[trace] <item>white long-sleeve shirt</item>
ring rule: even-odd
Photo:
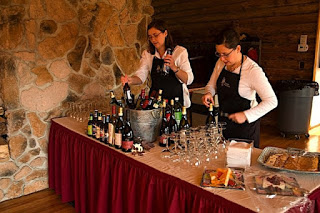
[[[188,57],[188,53],[186,48],[177,45],[174,50],[172,56],[175,62],[176,67],[177,66],[181,68],[180,69],[186,72],[188,76],[187,83],[187,84],[183,83],[178,77],[177,79],[182,83],[183,92],[184,106],[189,107],[190,107],[191,103],[188,90],[187,85],[189,85],[193,82],[194,78],[190,64]],[[154,55],[150,54],[146,49],[144,52],[143,50],[142,56],[140,62],[140,67],[135,73],[136,76],[139,77],[142,82],[145,82],[150,72],[151,72],[153,59],[154,57],[161,58],[159,53],[156,51]],[[162,60],[166,55],[166,53],[162,56]]]
[[[273,109],[278,106],[278,101],[276,96],[265,74],[262,69],[258,64],[248,57],[243,61],[241,74],[238,91],[240,96],[251,101],[251,108],[244,111],[245,114],[249,123],[256,121],[258,119]],[[218,60],[216,64],[213,72],[210,79],[205,88],[206,93],[209,92],[213,95],[215,95],[217,90],[216,83],[218,78],[221,72],[225,65],[221,60]],[[258,94],[262,101],[258,104],[256,97],[256,93]],[[239,66],[233,73],[239,74],[240,70]]]

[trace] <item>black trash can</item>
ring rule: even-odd
[[[319,87],[318,83],[313,81],[297,80],[282,80],[277,82],[276,86],[276,90],[278,95],[278,114],[277,119],[278,127],[283,137],[284,137],[288,134],[294,134],[296,139],[300,139],[300,134],[303,134],[307,137],[309,137],[308,131],[309,125],[312,106],[313,96],[319,95]]]

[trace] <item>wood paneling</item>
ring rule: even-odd
[[[258,37],[262,40],[261,63],[266,72],[272,76],[283,72],[284,79],[294,79],[298,77],[300,79],[307,77],[306,81],[312,79],[312,67],[314,63],[314,55],[319,5],[318,0],[278,0],[270,1],[264,0],[260,1],[252,0],[209,1],[205,0],[178,1],[170,0],[154,0],[152,4],[155,10],[154,17],[166,20],[171,28],[175,39],[181,45],[200,42],[213,42],[214,38],[218,32],[227,25],[233,25],[237,26],[240,32],[244,32],[254,37]],[[309,51],[305,53],[298,53],[297,48],[301,34],[308,34],[308,39]],[[303,61],[306,67],[302,70],[299,70],[299,61]],[[298,73],[299,75],[292,75],[292,73]],[[193,54],[193,50],[188,50]]]
[[[319,0],[275,0],[271,1],[265,0],[233,0],[225,1],[215,0],[211,1],[203,0],[184,0],[180,1],[176,0],[153,0],[152,5],[156,11],[153,17],[166,20],[170,27],[173,35],[178,44],[189,47],[190,42],[194,46],[198,43],[207,43],[207,50],[202,52],[196,49],[188,48],[189,53],[194,56],[206,54],[209,52],[211,58],[214,53],[214,38],[221,29],[231,25],[235,26],[240,32],[244,32],[251,36],[260,38],[262,42],[261,51],[261,65],[273,85],[278,80],[290,80],[295,79],[312,80],[314,61],[317,26],[319,7]],[[306,53],[301,53],[297,51],[300,38],[303,34],[308,35],[308,41],[309,49]],[[194,69],[194,74],[207,76],[211,71],[206,68],[212,66],[205,66],[201,71]],[[196,85],[205,85],[209,79],[207,81],[201,82],[196,82]],[[300,62],[304,63],[304,69],[299,68]],[[196,79],[204,80],[206,78],[201,77]],[[209,51],[211,47],[213,50]]]

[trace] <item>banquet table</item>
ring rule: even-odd
[[[309,198],[284,196],[268,197],[256,194],[249,186],[244,190],[225,189],[208,187],[201,187],[200,184],[204,168],[186,168],[162,159],[160,155],[163,148],[157,145],[142,156],[125,153],[86,136],[86,124],[78,122],[68,117],[52,119],[49,136],[48,157],[49,187],[55,190],[57,194],[61,195],[62,202],[70,202],[74,200],[76,212],[211,212],[299,212],[291,206],[300,206],[300,211],[304,208],[314,208],[317,212],[320,200],[320,179],[318,174],[288,173],[296,178],[301,187],[310,191]],[[250,171],[261,172],[269,172],[267,168],[257,163],[257,159],[262,150],[253,148]],[[250,178],[245,176],[245,180]],[[309,204],[304,206],[301,204]]]

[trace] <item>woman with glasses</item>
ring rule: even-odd
[[[125,76],[120,78],[123,85],[127,82],[130,85],[138,85],[144,83],[150,72],[152,83],[150,92],[162,90],[162,98],[170,100],[179,97],[179,102],[188,108],[191,104],[187,87],[192,83],[194,78],[188,57],[188,52],[184,47],[175,45],[168,29],[164,21],[160,20],[154,20],[148,25],[147,34],[149,42],[148,50],[145,50],[142,54],[139,68],[132,77]],[[172,54],[169,53],[171,49]]]
[[[237,138],[254,140],[254,146],[259,148],[260,128],[260,118],[267,113],[276,107],[278,103],[276,96],[265,74],[260,66],[247,56],[242,54],[240,45],[239,34],[233,29],[228,29],[223,31],[218,35],[216,43],[216,56],[220,58],[216,63],[215,67],[210,79],[205,88],[206,92],[202,99],[203,104],[208,107],[210,102],[214,103],[213,95],[218,94],[219,107],[220,111],[219,120],[227,123],[226,128],[223,132],[224,138]],[[256,98],[256,93],[260,97],[261,101],[259,104]]]

